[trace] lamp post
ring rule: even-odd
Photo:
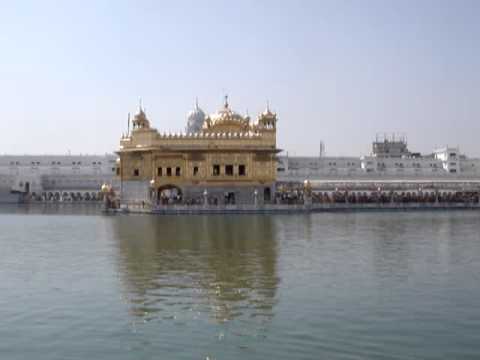
[[[112,205],[111,202],[112,199],[110,197],[112,190],[111,186],[107,185],[109,184],[104,183],[101,187],[101,193],[103,194],[103,198],[105,209],[106,210],[108,210],[111,206]]]
[[[206,188],[203,192],[204,204],[205,207],[207,207],[208,203],[208,192]]]
[[[258,204],[258,191],[259,190],[255,189],[253,195],[254,193],[254,202],[255,208]]]
[[[311,194],[312,190],[311,188],[311,184],[309,180],[305,180],[304,183],[304,204],[307,205],[311,205]]]
[[[150,181],[150,200],[152,204],[154,203],[155,189],[155,180],[152,178]]]
[[[119,173],[120,181],[120,201],[122,201],[123,197],[123,168],[121,165],[121,157],[119,157],[118,159],[117,157],[116,163],[117,167],[119,170],[118,175]]]

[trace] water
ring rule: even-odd
[[[0,211],[0,359],[7,359],[281,359],[478,359],[480,355],[480,212],[458,212],[366,213],[257,216],[106,216],[88,207],[82,210],[9,208]]]

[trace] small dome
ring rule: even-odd
[[[206,116],[202,109],[200,109],[198,105],[198,101],[196,101],[194,110],[190,111],[187,115],[187,125],[186,132],[189,133],[196,133],[200,132],[203,126],[204,122]]]
[[[134,129],[148,128],[150,127],[150,123],[146,116],[146,115],[143,109],[140,106],[139,111],[135,116],[133,120],[133,125]]]
[[[272,112],[270,109],[269,103],[267,101],[267,106],[265,110],[261,113],[260,117],[269,118],[276,118],[276,113]]]
[[[257,127],[260,128],[273,129],[276,127],[277,117],[276,113],[272,112],[270,109],[268,102],[267,101],[267,106],[265,110],[258,116],[257,121]]]

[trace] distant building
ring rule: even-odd
[[[88,198],[94,197],[99,191],[103,183],[111,183],[116,171],[116,155],[111,155],[2,155],[0,159],[0,202],[17,202],[20,195],[29,195],[35,198],[40,197],[57,200],[70,198],[74,196],[83,198],[86,193]]]
[[[372,155],[357,157],[299,157],[279,156],[277,167],[277,181],[302,181],[306,179],[313,180],[343,180],[368,179],[377,180],[388,179],[392,180],[413,179],[423,180],[450,179],[480,180],[480,159],[472,159],[461,153],[459,148],[448,147],[436,150],[430,154],[425,155],[409,151],[405,138],[385,138],[381,139],[377,138],[372,144]]]
[[[407,157],[411,155],[407,147],[407,143],[405,137],[399,137],[394,135],[391,137],[386,136],[380,137],[377,135],[375,142],[373,142],[372,147],[372,156],[382,158],[398,158]]]

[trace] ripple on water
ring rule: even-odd
[[[177,217],[18,215],[0,216],[0,264],[0,305],[2,316],[0,353],[8,359],[33,358],[43,360],[96,358],[100,353],[104,359],[163,358],[189,359],[193,358],[228,359],[301,359],[448,359],[475,358],[480,352],[480,290],[477,283],[480,270],[480,225],[477,212],[423,213],[318,214],[302,216],[181,216]]]

